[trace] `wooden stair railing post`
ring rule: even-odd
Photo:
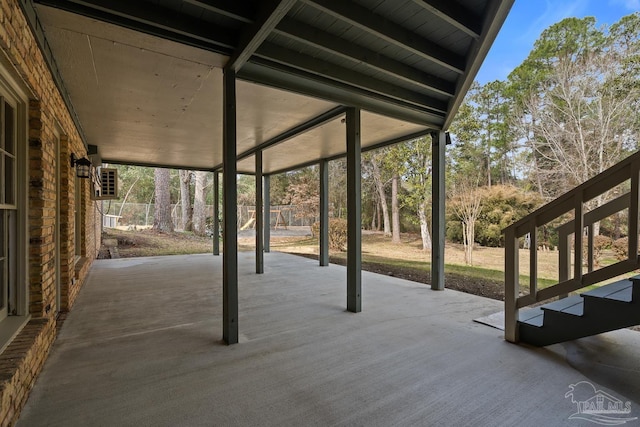
[[[519,240],[516,236],[514,227],[506,230],[505,241],[505,335],[505,339],[510,342],[518,342],[518,316],[517,299],[519,295]]]
[[[535,222],[531,220],[530,226],[530,230],[529,234],[531,243],[529,249],[530,253],[530,257],[529,261],[530,265],[529,271],[530,277],[529,290],[529,294],[533,296],[537,295],[537,268],[538,264],[537,259],[537,250],[538,246],[536,229]]]
[[[582,277],[583,265],[582,267],[583,262],[582,249],[583,243],[584,225],[582,192],[577,192],[574,197],[574,280],[580,281]]]
[[[630,178],[631,184],[629,205],[628,220],[628,259],[637,264],[638,254],[638,221],[640,189],[639,186],[639,172],[640,166],[637,161],[631,164]]]

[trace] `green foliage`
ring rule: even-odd
[[[504,243],[503,239],[502,230],[511,224],[530,213],[542,203],[539,196],[534,193],[526,192],[513,186],[507,186],[497,185],[490,188],[485,187],[481,194],[482,200],[481,209],[475,228],[476,232],[475,241],[480,245],[492,247],[502,247]],[[462,243],[463,238],[462,225],[452,209],[448,206],[447,213],[447,223],[446,236],[450,241]]]
[[[508,94],[506,81],[493,81],[481,86],[477,82],[472,85],[450,129],[456,143],[450,150],[449,165],[454,175],[479,175],[484,178],[479,182],[490,186],[496,183],[506,184],[515,181],[513,174],[513,154],[515,139],[509,120],[511,109],[511,100]]]
[[[347,247],[347,222],[345,219],[337,218],[329,218],[329,249],[336,251],[346,251]],[[314,237],[319,236],[319,229],[320,225],[319,222],[315,222],[312,226],[312,233]]]

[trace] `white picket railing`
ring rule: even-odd
[[[615,165],[503,230],[505,237],[505,339],[512,342],[518,342],[518,331],[517,322],[519,309],[543,301],[556,297],[563,297],[577,290],[612,278],[640,268],[638,253],[638,217],[639,195],[640,151]],[[628,258],[594,271],[594,252],[593,225],[603,219],[628,208]],[[551,286],[538,290],[537,229],[571,212],[574,217],[557,228],[559,239],[558,251],[559,259],[558,282]],[[520,296],[519,246],[520,238],[530,233],[529,266],[529,293]],[[630,184],[630,191],[590,211],[585,212],[585,203],[609,192],[628,180]],[[587,272],[583,267],[583,248],[585,233],[587,237]]]

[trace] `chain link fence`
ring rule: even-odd
[[[154,221],[154,204],[108,202],[104,201],[103,206],[103,227],[113,228],[117,226],[142,228],[152,226]],[[320,219],[315,216],[304,216],[296,206],[290,205],[276,205],[271,207],[269,222],[272,228],[277,228],[291,226],[310,226]],[[238,209],[238,218],[237,225],[239,229],[252,227],[255,213],[255,206],[240,205]],[[182,210],[180,204],[171,204],[171,211],[175,229],[182,229]],[[206,205],[206,217],[213,217],[213,205]]]

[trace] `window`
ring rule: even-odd
[[[0,175],[0,321],[10,314],[16,314],[17,305],[16,301],[17,291],[16,287],[17,279],[17,262],[15,258],[17,253],[17,225],[16,221],[18,207],[16,198],[17,178],[17,124],[16,103],[9,98],[0,95],[0,171],[3,171]]]
[[[28,320],[28,261],[27,206],[28,186],[26,165],[27,153],[27,125],[26,118],[28,101],[24,86],[12,77],[2,59],[0,57],[0,353],[9,344],[16,333]]]
[[[81,178],[75,177],[74,185],[75,187],[75,198],[74,202],[75,210],[75,257],[76,263],[83,255],[82,247],[83,227],[83,179]]]

